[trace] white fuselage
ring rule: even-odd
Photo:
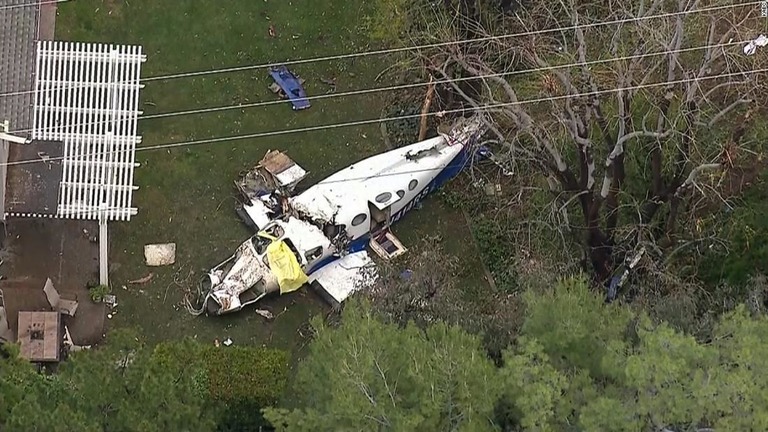
[[[466,160],[466,143],[476,139],[481,128],[477,124],[468,126],[451,136],[443,135],[369,157],[335,173],[298,195],[288,199],[286,216],[273,220],[273,212],[256,199],[242,207],[259,229],[279,233],[273,237],[292,243],[298,262],[311,281],[313,273],[325,267],[321,273],[326,280],[333,279],[329,273],[342,273],[350,271],[344,260],[347,255],[363,254],[370,236],[385,231],[426,196],[462,169]],[[218,314],[234,311],[256,301],[268,292],[274,291],[273,283],[263,287],[252,280],[269,281],[275,280],[263,252],[259,252],[249,260],[256,263],[252,271],[260,273],[244,277],[241,273],[228,278],[217,266],[209,275],[211,285],[208,297],[215,299],[220,308]],[[259,287],[257,295],[249,294],[246,300],[228,300],[223,297],[247,294],[254,287]],[[332,296],[340,303],[357,288],[347,287],[342,294]],[[342,244],[338,240],[339,233],[346,239]],[[237,279],[243,280],[241,286],[235,287]],[[360,255],[361,262],[369,259]],[[242,270],[243,265],[231,267]]]

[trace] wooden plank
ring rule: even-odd
[[[275,150],[270,150],[258,164],[274,175],[276,175],[293,166],[295,162],[282,152]]]

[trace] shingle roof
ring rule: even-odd
[[[29,91],[33,88],[35,61],[35,41],[37,32],[38,14],[37,6],[29,6],[34,0],[0,0],[0,60],[0,95],[10,93]],[[31,120],[33,97],[32,92],[10,96],[0,96],[0,122],[6,120],[10,122],[11,132],[19,130],[28,130],[31,126]],[[0,143],[0,218],[4,218],[5,210],[5,197],[6,163],[8,159],[8,143]]]

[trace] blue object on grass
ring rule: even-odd
[[[308,99],[305,91],[298,78],[285,66],[282,65],[269,68],[269,74],[278,85],[286,96],[288,97],[292,104],[293,110],[302,110],[310,107],[310,103]]]
[[[413,272],[411,271],[413,270],[407,269],[402,272],[401,271],[400,278],[403,280],[410,280],[412,276]]]

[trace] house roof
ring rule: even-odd
[[[31,4],[28,0],[0,0],[0,20],[3,24],[0,28],[0,93],[6,96],[0,96],[0,122],[8,120],[11,133],[27,130],[31,127],[31,108],[34,94],[30,92],[33,88],[33,81],[35,62],[35,42],[38,25],[36,7],[19,6]],[[5,203],[6,178],[9,144],[0,140],[0,219],[5,220]]]

